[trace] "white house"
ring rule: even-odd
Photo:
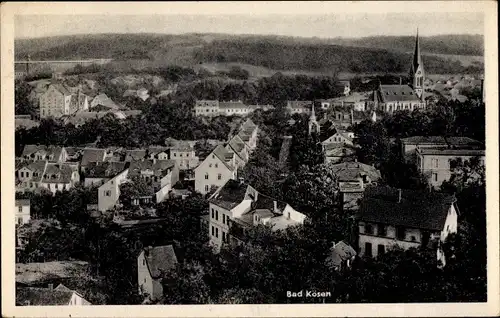
[[[213,186],[218,187],[222,186],[227,180],[236,178],[237,174],[237,168],[234,154],[227,151],[222,145],[218,145],[195,169],[195,190],[200,193],[205,194],[209,192]]]
[[[51,84],[48,88],[46,92],[41,95],[39,99],[40,111],[40,118],[53,117],[59,117],[70,114],[70,106],[71,102],[72,94],[69,88],[61,84]]]
[[[127,180],[128,173],[129,169],[126,169],[102,185],[98,189],[98,211],[104,212],[116,206],[119,201],[120,191],[120,185]]]
[[[147,298],[151,300],[156,300],[163,296],[163,287],[161,282],[162,274],[167,271],[174,268],[178,262],[173,245],[167,245],[165,246],[147,247],[142,250],[137,259],[139,293]]]
[[[15,209],[16,207],[15,216],[15,221],[17,225],[20,225],[25,224],[29,222],[31,218],[30,211],[30,200],[28,199],[25,199],[21,200],[15,200]]]
[[[54,194],[58,191],[68,190],[75,186],[80,180],[79,170],[78,163],[54,163],[48,162],[45,169],[45,172],[40,182],[40,186],[46,188]]]

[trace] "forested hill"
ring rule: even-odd
[[[380,72],[407,72],[415,37],[373,37],[357,39],[326,39],[271,36],[212,34],[163,35],[159,34],[100,34],[96,35],[63,36],[38,39],[21,39],[15,41],[15,51],[16,59],[25,59],[28,54],[34,60],[64,60],[98,58],[112,58],[118,60],[126,60],[130,59],[151,61],[157,63],[191,66],[203,63],[234,62],[266,67],[275,70],[338,71],[357,73]],[[478,72],[482,70],[482,62],[476,62],[471,65],[463,64],[460,59],[450,55],[481,55],[483,45],[481,36],[447,35],[421,39],[422,53],[442,54],[448,56],[425,56],[426,71],[433,73],[453,73]]]

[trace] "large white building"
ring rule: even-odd
[[[257,109],[268,110],[275,108],[271,105],[248,105],[240,101],[234,101],[222,102],[215,100],[197,100],[195,106],[195,115],[198,116],[216,117],[217,116],[232,116],[230,115],[246,116],[250,114]]]

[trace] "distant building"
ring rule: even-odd
[[[128,168],[128,164],[124,162],[113,162],[109,161],[107,162],[92,162],[88,165],[86,170],[84,174],[84,186],[87,187],[95,186],[99,186],[103,184],[114,177],[122,172],[127,168]]]
[[[24,163],[20,165],[16,168],[16,191],[23,192],[28,191],[32,191],[36,189],[41,186],[41,182],[44,175],[47,164],[47,161],[35,161],[28,163]]]
[[[240,101],[226,101],[226,102],[215,100],[197,100],[195,106],[195,115],[198,116],[214,117],[219,116],[230,116],[234,115],[241,116],[246,116],[258,109],[267,110],[274,109],[274,106],[270,105],[248,105]]]
[[[81,164],[80,162],[81,170],[84,173],[87,167],[92,163],[97,163],[104,162],[106,157],[107,151],[106,149],[100,148],[84,148],[82,151]]]
[[[294,100],[296,101],[287,101],[287,103],[286,110],[291,114],[300,114],[304,113],[305,114],[309,114],[314,104],[313,101],[300,101]]]
[[[233,180],[229,180],[221,187],[209,198],[210,206],[210,219],[209,230],[210,244],[214,247],[216,251],[219,251],[223,244],[238,244],[245,240],[242,236],[249,227],[260,225],[258,224],[269,226],[274,230],[282,230],[295,225],[303,224],[306,218],[305,215],[293,209],[289,204],[272,198],[260,193],[252,187],[240,181]]]
[[[102,93],[94,97],[90,103],[90,109],[93,109],[100,106],[108,110],[117,110],[120,108],[114,101],[109,98],[106,94]]]
[[[318,101],[322,109],[326,110],[335,107],[346,108],[348,107],[353,109],[356,111],[365,111],[367,102],[369,101],[369,96],[365,93],[361,93],[355,92],[349,94],[345,96],[329,99],[321,100]]]
[[[380,110],[387,113],[391,113],[404,110],[412,111],[416,109],[426,109],[426,105],[424,87],[425,73],[420,51],[418,31],[417,32],[414,54],[409,73],[410,83],[405,85],[400,81],[400,85],[383,85],[379,83],[378,87],[373,93],[372,100],[368,105],[374,110]]]
[[[176,161],[178,165],[181,170],[193,169],[197,167],[199,163],[199,158],[196,156],[194,148],[194,143],[192,142],[181,140],[176,140],[170,137],[166,142],[169,148],[168,150],[170,159]]]
[[[102,185],[98,189],[98,210],[102,212],[108,211],[113,208],[118,204],[120,195],[120,185],[127,181],[128,171],[130,170],[126,169],[112,178],[107,181]]]
[[[434,187],[439,187],[444,181],[448,181],[451,177],[452,173],[451,164],[452,160],[461,159],[464,161],[470,160],[477,157],[482,165],[484,165],[485,155],[485,150],[467,149],[439,149],[425,148],[423,149],[417,149],[416,156],[417,154],[417,167],[428,179],[430,185]]]
[[[445,265],[445,258],[442,249],[442,244],[450,234],[457,232],[457,217],[456,198],[447,194],[434,192],[422,192],[411,190],[404,190],[385,187],[371,187],[366,189],[357,214],[359,229],[359,256],[376,257],[396,246],[406,249],[423,246],[428,247],[436,240],[437,259]]]
[[[45,93],[42,94],[39,99],[40,113],[40,118],[55,117],[55,118],[70,114],[72,94],[69,88],[62,84],[51,84]]]
[[[31,145],[25,145],[21,154],[21,158],[26,161],[33,161],[48,160],[54,162],[65,162],[67,159],[67,153],[65,147],[53,146]]]
[[[15,209],[16,207],[15,216],[15,220],[17,225],[20,225],[25,224],[29,222],[31,218],[30,209],[30,200],[28,199],[25,199],[21,200],[15,200]]]
[[[49,190],[54,194],[58,191],[68,190],[75,186],[80,180],[79,171],[78,173],[79,168],[77,163],[54,163],[48,162],[45,169],[45,172],[40,182],[40,186]]]
[[[401,152],[402,156],[411,161],[416,159],[416,148],[421,149],[484,149],[484,144],[476,140],[466,137],[460,137],[452,136],[448,137],[442,136],[414,136],[401,139]]]
[[[338,179],[339,192],[342,205],[344,210],[355,210],[358,206],[358,202],[361,198],[366,187],[370,185],[376,185],[381,178],[381,175],[379,170],[372,166],[357,162],[344,162],[341,163],[330,165],[333,173]]]
[[[162,275],[167,271],[175,268],[178,262],[173,245],[167,245],[165,246],[147,247],[143,249],[137,258],[138,278],[139,294],[146,296],[151,300],[157,300],[163,296]]]

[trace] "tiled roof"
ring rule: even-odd
[[[411,136],[413,137],[403,138],[400,141],[404,144],[433,144],[440,145],[461,146],[475,146],[480,147],[484,146],[482,142],[466,137],[455,137],[433,136]]]
[[[263,209],[268,210],[274,213],[274,202],[276,202],[277,208],[278,211],[275,212],[283,213],[282,212],[285,208],[287,204],[287,203],[284,202],[260,193],[257,193],[257,197],[252,208],[256,210],[261,210]]]
[[[37,173],[39,174],[35,177],[34,175],[32,179],[33,182],[37,182],[41,181],[42,177],[47,165],[47,161],[35,161],[26,166],[32,173]]]
[[[33,145],[25,145],[22,154],[23,157],[27,156],[31,156],[33,154],[37,152],[42,152],[46,154],[48,156],[52,155],[54,158],[54,160],[58,159],[60,156],[63,148],[59,146],[53,146]]]
[[[125,170],[127,166],[127,162],[114,162],[110,161],[110,162],[89,163],[85,172],[85,178],[112,178],[120,173]]]
[[[29,206],[30,204],[30,200],[28,199],[18,199],[20,200],[15,200],[15,206]]]
[[[221,187],[210,197],[209,201],[228,210],[230,210],[235,207],[239,204],[244,200],[247,188],[247,184],[231,179],[230,179]]]
[[[330,249],[330,255],[328,256],[326,261],[328,265],[336,267],[340,265],[341,265],[342,261],[344,261],[348,260],[357,255],[356,251],[349,245],[342,241],[341,241],[336,244]]]
[[[144,254],[150,273],[153,278],[158,278],[161,276],[162,272],[170,269],[175,267],[178,262],[174,249],[172,245],[168,245],[164,246],[158,246],[144,249]]]
[[[109,98],[106,94],[99,94],[92,100],[92,104],[94,104],[94,107],[99,105],[103,106],[107,108],[114,109],[116,110],[119,109],[119,106],[115,104],[113,100]]]
[[[83,166],[87,166],[90,162],[102,162],[104,161],[104,157],[106,153],[106,149],[92,148],[84,148],[82,157],[81,161],[81,165]]]
[[[65,95],[71,95],[71,91],[70,90],[66,85],[62,84],[53,84],[51,85],[61,93]]]
[[[152,170],[155,176],[159,176],[163,177],[167,174],[167,170],[172,168],[176,165],[174,160],[159,160],[147,159],[145,160],[130,161],[129,172],[129,176],[136,176],[141,174],[141,171]]]
[[[143,160],[146,156],[146,150],[144,149],[135,149],[133,150],[125,150],[125,155],[126,153],[125,160],[128,161],[132,161]]]
[[[336,144],[330,144],[326,146],[325,147],[325,156],[328,157],[341,157],[354,156],[355,154],[355,150],[351,147],[346,146],[344,145],[336,146]]]
[[[219,145],[211,152],[220,159],[231,172],[232,170],[233,172],[234,168],[228,161],[231,159],[233,155],[226,150],[222,145]]]
[[[55,279],[62,279],[82,276],[88,271],[88,263],[81,261],[60,261],[58,262],[26,263],[16,263],[16,268],[15,272],[16,276],[16,283],[26,284],[43,283],[43,282]]]
[[[358,162],[346,162],[342,163],[336,164],[330,166],[334,174],[338,177],[340,181],[352,181],[364,175],[368,176],[373,181],[379,180],[381,176],[378,170],[372,166],[368,165]]]
[[[359,207],[358,214],[359,220],[367,222],[380,223],[384,224],[437,231],[442,231],[445,223],[448,212],[451,206],[456,200],[454,196],[442,193],[410,190],[403,190],[387,187],[367,187],[364,192],[364,196]],[[399,191],[401,191],[401,201],[398,203]]]
[[[73,172],[77,171],[77,166],[63,163],[48,163],[43,176],[42,182],[49,183],[70,183],[72,180],[72,176]]]
[[[477,149],[430,149],[422,148],[424,149],[419,149],[418,152],[423,155],[433,155],[454,156],[485,156],[485,150]]]
[[[380,85],[380,89],[379,93],[382,102],[403,101],[419,101],[419,99],[412,88],[408,85]]]
[[[16,304],[22,306],[29,304],[31,306],[57,306],[68,305],[73,295],[74,291],[51,290],[47,288],[42,288],[26,287],[24,288],[16,288]]]

